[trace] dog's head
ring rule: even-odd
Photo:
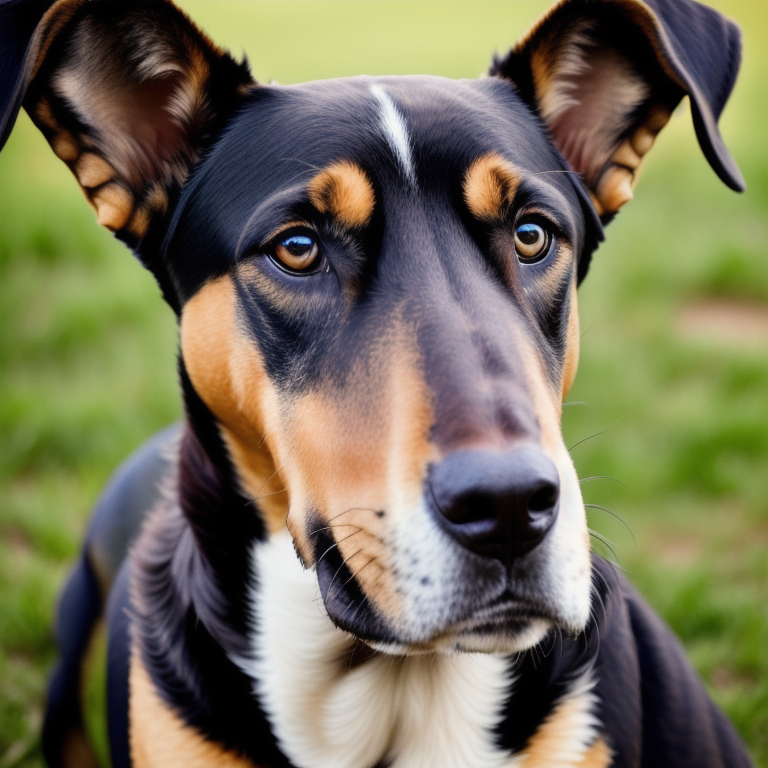
[[[560,432],[560,408],[576,371],[579,342],[576,290],[607,222],[630,197],[642,159],[682,96],[690,95],[699,141],[714,170],[736,190],[742,180],[715,125],[736,76],[739,32],[713,12],[688,1],[564,0],[481,80],[450,81],[435,77],[357,78],[284,87],[255,84],[246,68],[212,45],[178,10],[165,1],[59,0],[38,24],[30,46],[7,58],[16,85],[6,93],[8,125],[20,98],[61,159],[69,165],[103,224],[128,243],[154,275],[180,318],[182,367],[190,398],[199,398],[219,433],[243,494],[262,517],[265,537],[288,528],[303,564],[315,571],[328,614],[338,626],[378,647],[403,652],[462,649],[508,652],[532,646],[554,626],[576,632],[586,625],[590,604],[590,546],[578,481]],[[36,3],[15,18],[17,28],[34,29]]]

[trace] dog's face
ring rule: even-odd
[[[182,356],[194,387],[216,416],[248,496],[259,499],[271,532],[288,526],[304,564],[316,569],[328,613],[339,625],[364,638],[403,648],[516,649],[540,638],[552,624],[577,630],[587,619],[590,583],[589,545],[578,483],[559,430],[560,402],[573,377],[579,347],[575,299],[577,260],[588,225],[572,175],[549,172],[561,166],[556,152],[509,83],[498,78],[461,82],[426,78],[356,79],[259,90],[199,169],[189,194],[183,197],[169,247],[170,270],[185,301],[181,314]],[[187,278],[190,258],[202,261],[193,284]],[[232,230],[214,226],[229,216],[241,224]],[[234,152],[241,158],[236,167],[220,160]]]
[[[589,540],[578,482],[560,432],[560,409],[576,370],[579,337],[575,290],[601,233],[601,227],[629,198],[641,160],[682,95],[691,93],[705,150],[718,173],[734,187],[741,181],[717,134],[715,121],[726,97],[702,95],[695,66],[682,67],[664,30],[668,20],[638,2],[564,3],[484,79],[458,82],[429,77],[349,79],[285,87],[256,85],[246,70],[209,43],[170,3],[59,0],[38,28],[26,69],[31,82],[25,106],[73,171],[104,224],[133,246],[180,315],[182,366],[194,392],[215,421],[242,492],[262,517],[266,537],[288,529],[304,566],[314,569],[328,614],[337,625],[378,648],[402,652],[454,649],[511,652],[532,646],[554,627],[577,633],[587,621],[590,603]]]

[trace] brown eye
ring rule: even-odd
[[[280,266],[289,271],[299,273],[306,273],[314,271],[321,263],[321,253],[318,243],[312,236],[305,234],[294,234],[278,242],[274,247],[271,254],[273,258]]]
[[[552,238],[551,234],[540,224],[533,222],[527,222],[517,226],[514,235],[514,243],[517,256],[522,263],[532,263],[540,260],[548,253]]]

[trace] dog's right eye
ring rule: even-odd
[[[277,241],[267,252],[272,259],[281,268],[292,273],[305,274],[313,272],[320,266],[322,259],[321,250],[315,238],[308,234],[294,234]]]

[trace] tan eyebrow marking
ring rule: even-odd
[[[339,161],[320,171],[309,183],[309,194],[311,203],[321,212],[332,216],[345,226],[355,228],[365,226],[370,220],[374,209],[375,199],[373,188],[365,172],[357,165],[348,161]]]
[[[507,207],[512,201],[523,178],[522,172],[511,163],[496,153],[492,152],[478,158],[468,169],[465,175],[463,187],[465,201],[471,213],[481,221],[494,222],[502,218]]]

